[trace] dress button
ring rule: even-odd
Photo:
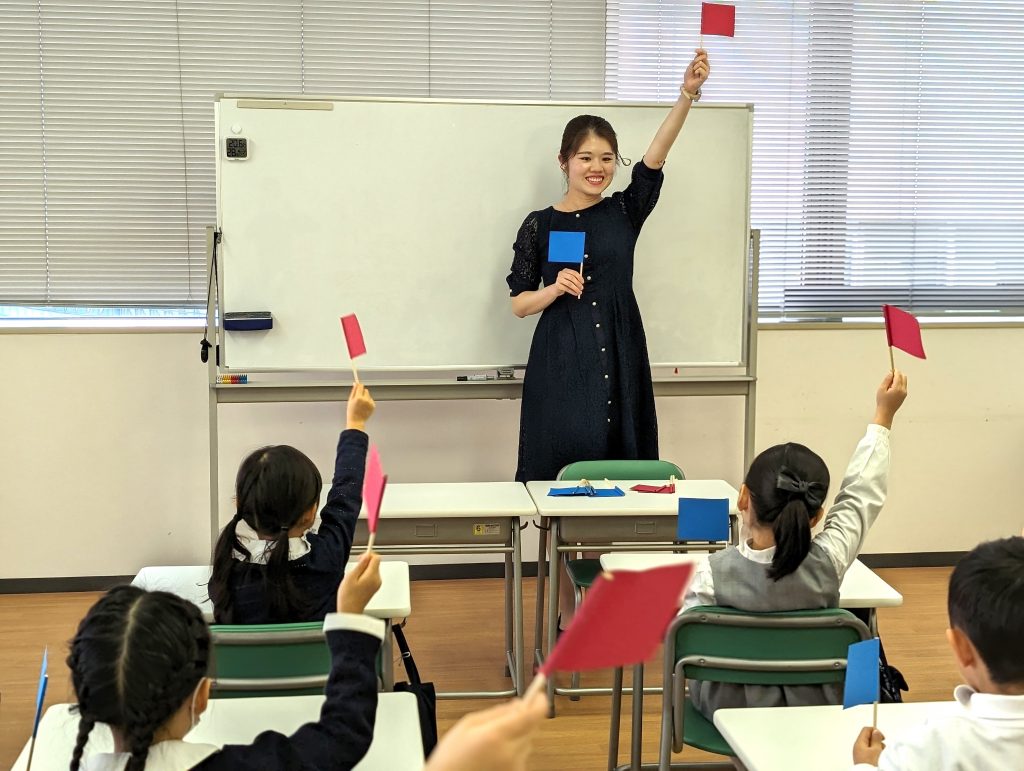
[[[587,281],[590,281],[592,277],[588,275],[586,278]]]
[[[592,306],[596,306],[598,302],[594,301],[592,302]]]
[[[576,218],[580,218],[580,213],[577,213],[575,214]]]
[[[610,400],[608,400],[607,404],[610,405],[612,404],[612,401]]]
[[[607,421],[609,423],[611,422],[611,418],[608,418]]]
[[[584,254],[584,259],[589,259],[589,255],[588,254]]]
[[[605,379],[608,379],[610,375],[606,374],[604,376]]]
[[[600,323],[596,323],[596,328],[600,328]]]
[[[607,348],[603,347],[601,348],[601,352],[605,352]]]

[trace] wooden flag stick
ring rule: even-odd
[[[352,360],[351,365],[355,384],[359,384],[360,381],[356,365],[354,360]]]
[[[875,701],[873,704],[873,713],[872,728],[877,730],[878,719],[877,721],[878,711],[878,706],[879,702]]]
[[[889,345],[889,354],[891,370],[893,372],[895,371],[894,358],[893,350],[893,346]]]
[[[583,261],[581,261],[580,266],[579,273],[580,271],[581,280],[583,277],[584,265]],[[582,290],[577,297],[579,301],[582,297]]]
[[[372,551],[374,545],[376,532],[375,531],[370,533],[367,544],[367,552]]]
[[[543,689],[546,682],[546,677],[542,674],[537,674],[531,682],[523,696],[523,701],[529,701],[535,694]]]

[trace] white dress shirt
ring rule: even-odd
[[[953,714],[928,720],[912,731],[896,739],[882,751],[877,769],[882,771],[1019,771],[1024,768],[1024,695],[1013,696],[975,692],[970,686],[960,685],[954,690],[954,697],[962,708]],[[857,764],[854,771],[876,771],[876,767],[869,764]]]

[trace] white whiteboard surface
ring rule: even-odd
[[[324,100],[332,109],[251,108],[238,105],[257,96],[230,96],[216,101],[218,225],[223,233],[219,252],[224,311],[272,311],[275,328],[265,332],[225,332],[222,362],[231,369],[345,369],[349,364],[339,324],[340,315],[358,314],[369,351],[357,363],[366,370],[484,369],[525,364],[536,319],[512,316],[506,283],[515,235],[526,214],[559,201],[563,188],[556,157],[563,126],[574,115],[589,113],[605,116],[617,130],[621,155],[638,163],[669,108],[665,105],[554,103],[503,103],[383,100]],[[665,167],[666,179],[659,203],[645,225],[637,245],[634,284],[646,330],[652,367],[741,363],[746,309],[752,108],[742,105],[694,107]],[[231,135],[248,139],[249,159],[226,161],[224,140]],[[627,185],[631,169],[621,167],[608,194]],[[290,104],[313,99],[287,97]]]

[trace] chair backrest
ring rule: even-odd
[[[213,652],[209,674],[212,680],[211,696],[215,698],[230,698],[262,696],[309,695],[323,694],[331,667],[331,656],[324,637],[322,622],[257,625],[214,625],[210,627]]]
[[[670,626],[666,636],[666,657],[673,656],[666,665],[675,668],[686,678],[725,683],[771,685],[825,684],[844,681],[848,645],[869,638],[870,634],[865,624],[846,610],[828,609],[775,613],[751,613],[723,607],[705,606],[688,609],[677,617]]]
[[[624,480],[668,480],[672,475],[681,480],[685,478],[683,472],[676,464],[665,460],[590,460],[571,463],[562,468],[557,476],[557,480],[572,480],[587,479],[592,481],[605,479]]]

